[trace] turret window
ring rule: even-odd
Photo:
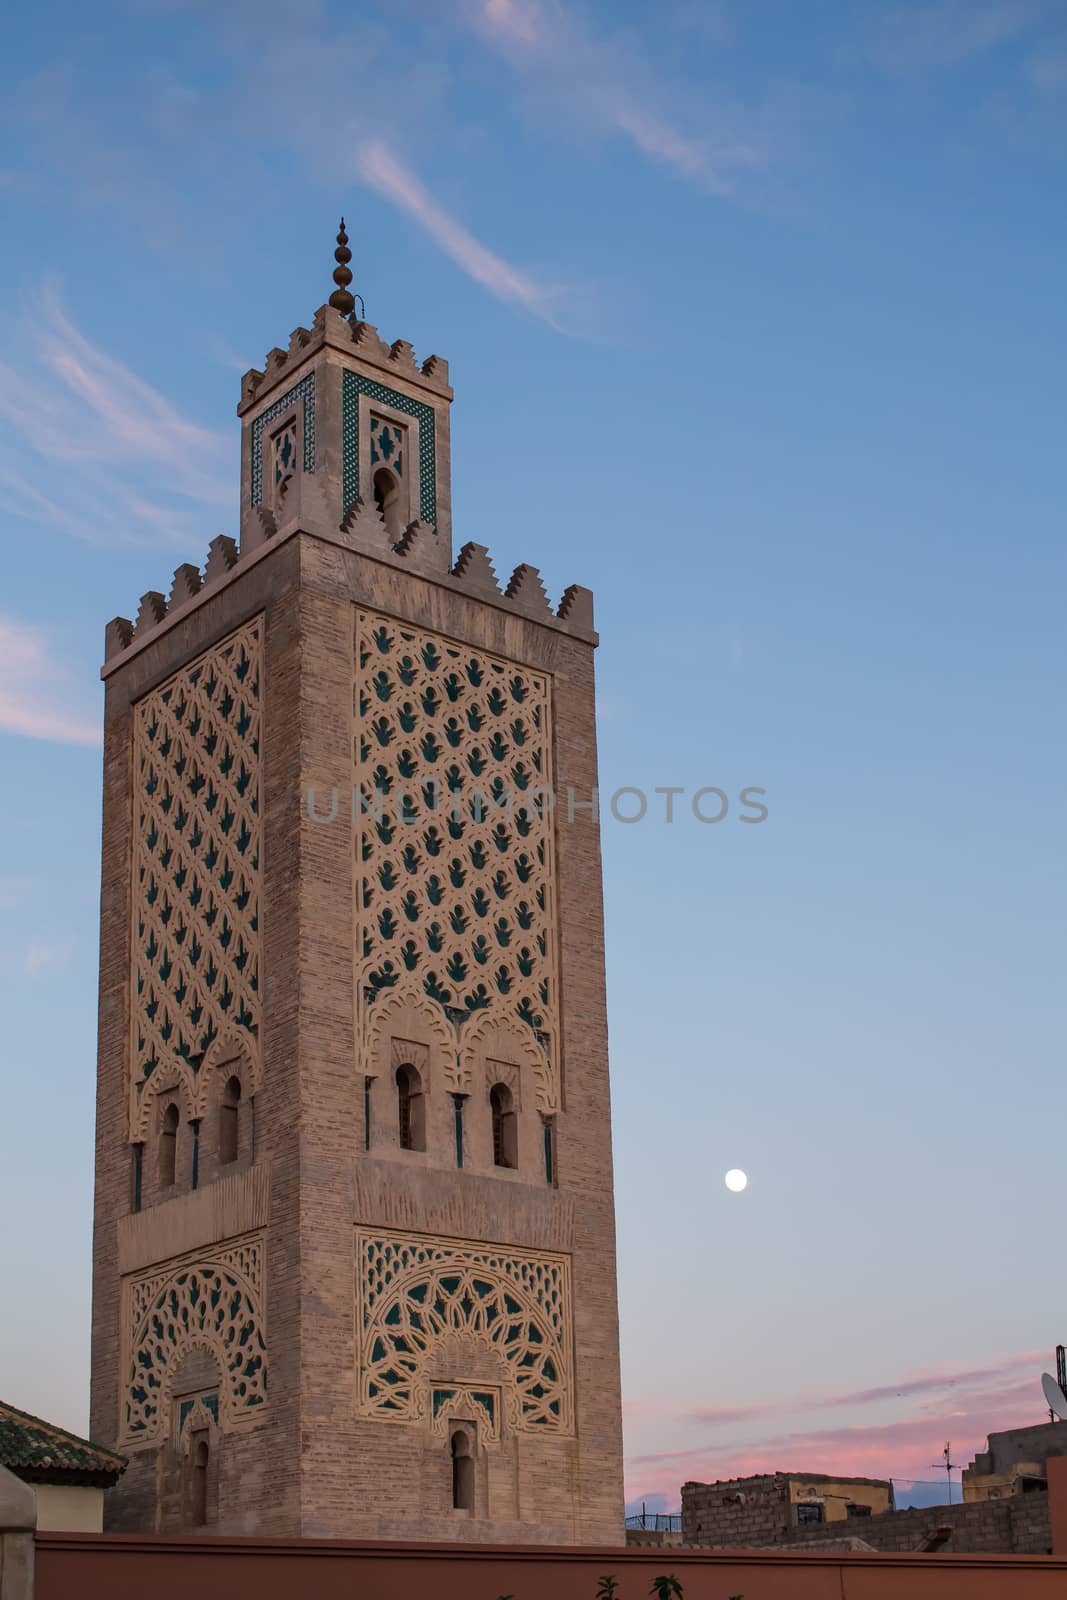
[[[241,1094],[241,1084],[237,1075],[231,1075],[224,1085],[219,1113],[219,1147],[218,1158],[220,1165],[230,1164],[237,1160],[239,1151],[239,1125]]]
[[[175,1103],[168,1104],[163,1112],[160,1129],[158,1155],[158,1182],[161,1189],[169,1188],[174,1185],[176,1177],[176,1151],[179,1122],[179,1109]]]
[[[396,1071],[398,1136],[401,1149],[422,1150],[425,1146],[424,1100],[421,1076],[412,1065],[400,1065]]]
[[[297,450],[298,444],[296,419],[292,416],[272,438],[273,490],[273,502],[276,510],[280,508],[286,492],[295,474],[297,463]]]
[[[475,1467],[470,1434],[464,1428],[457,1428],[452,1431],[450,1442],[452,1462],[452,1508],[459,1511],[474,1511]]]
[[[490,1089],[490,1103],[492,1123],[493,1161],[496,1166],[515,1169],[518,1165],[517,1119],[512,1092],[505,1084],[497,1083]]]
[[[199,1439],[194,1443],[191,1464],[189,1506],[189,1520],[193,1526],[203,1526],[207,1525],[209,1444],[206,1439]]]
[[[404,532],[404,523],[401,490],[399,482],[393,472],[382,466],[375,471],[373,480],[375,503],[384,520],[388,534],[394,543],[399,541]]]

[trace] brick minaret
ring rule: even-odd
[[[502,591],[483,546],[466,544],[452,563],[448,369],[354,317],[343,238],[333,302],[243,380],[241,541],[214,539],[205,568],[179,567],[169,596],[146,594],[134,626],[120,618],[108,626],[91,1433],[131,1457],[109,1501],[116,1529],[569,1543],[622,1541],[618,1341],[599,839],[587,802],[596,785],[592,595],[573,586],[553,613],[535,569],[521,565]]]

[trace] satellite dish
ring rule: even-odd
[[[1042,1378],[1042,1387],[1046,1401],[1051,1411],[1061,1420],[1067,1421],[1067,1395],[1055,1378],[1051,1374],[1045,1373]]]

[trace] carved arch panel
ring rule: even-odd
[[[570,1265],[567,1257],[415,1234],[357,1231],[357,1326],[359,1357],[357,1407],[364,1416],[401,1422],[434,1421],[436,1397],[447,1389],[488,1393],[499,1386],[508,1425],[514,1432],[568,1434],[573,1431]]]
[[[254,1419],[267,1400],[267,1351],[264,1315],[263,1246],[261,1235],[251,1235],[189,1258],[181,1258],[127,1279],[123,1285],[124,1371],[121,1430],[125,1443],[149,1442],[166,1435],[170,1429],[170,1388],[175,1369],[193,1352],[202,1348],[215,1359],[221,1376],[218,1402],[220,1427]]]

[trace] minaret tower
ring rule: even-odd
[[[574,585],[553,612],[535,568],[521,565],[502,589],[481,544],[452,553],[448,366],[360,321],[343,222],[330,303],[241,383],[241,539],[214,538],[204,568],[179,566],[169,594],[145,594],[136,619],[108,625],[92,1373],[92,1433],[131,1458],[110,1502],[114,1529],[581,1544],[623,1540],[618,1337],[599,839],[591,798],[597,787],[591,593]]]

